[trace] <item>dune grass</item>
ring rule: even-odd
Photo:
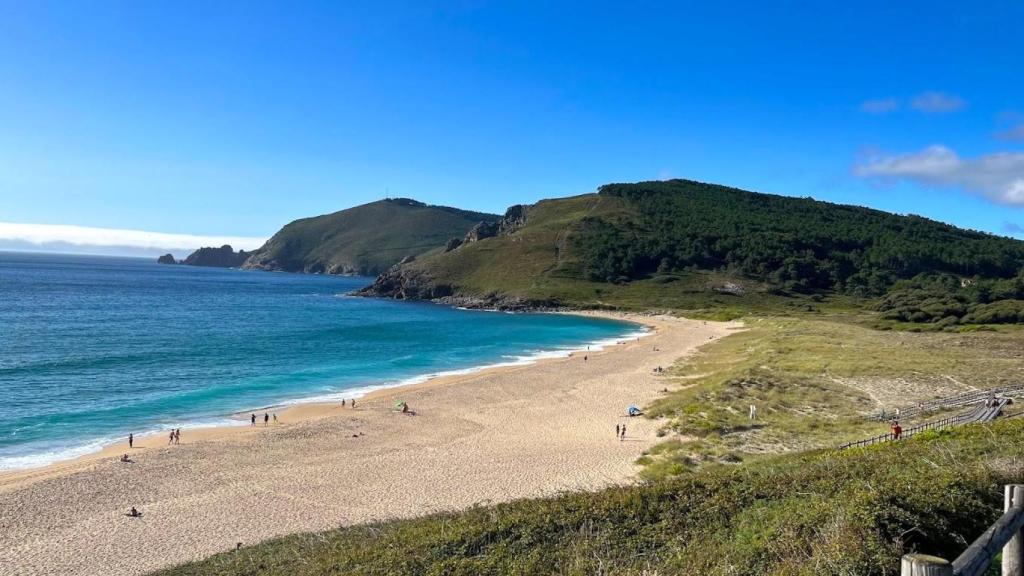
[[[747,317],[747,331],[734,334],[704,348],[701,353],[672,367],[666,377],[669,393],[649,407],[648,416],[665,419],[666,442],[641,459],[647,477],[677,474],[709,462],[735,463],[763,454],[828,446],[885,432],[887,424],[870,419],[883,408],[889,410],[927,397],[953,394],[968,387],[985,388],[1016,382],[1024,372],[1024,331],[1013,327],[991,332],[947,333],[915,333],[875,330],[867,327],[860,316],[838,316],[828,317]],[[748,419],[748,406],[758,406],[758,420]]]
[[[909,550],[954,558],[1001,513],[1001,484],[1024,481],[1024,418],[972,426],[864,449],[839,452],[830,450],[766,458],[744,466],[713,466],[697,473],[640,485],[476,508],[462,512],[292,536],[224,553],[202,561],[159,572],[161,576],[293,575],[298,576],[411,574],[464,575],[509,574],[650,574],[776,574],[797,575],[837,574],[882,575],[898,573],[898,557]]]

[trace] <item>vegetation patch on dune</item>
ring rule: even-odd
[[[887,423],[871,419],[885,409],[891,414],[892,409],[928,399],[957,394],[970,389],[987,388],[1014,383],[1024,371],[1024,331],[1014,327],[996,331],[956,333],[936,332],[917,333],[873,330],[855,317],[804,317],[747,317],[747,329],[704,347],[701,352],[672,367],[665,375],[669,392],[649,408],[648,416],[665,419],[664,429],[671,446],[646,455],[644,474],[650,477],[677,474],[707,463],[736,462],[769,453],[833,446],[845,441],[887,432]],[[757,406],[757,420],[749,419],[749,405]]]

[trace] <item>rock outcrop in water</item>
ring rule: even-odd
[[[187,265],[196,266],[230,268],[241,267],[251,254],[241,250],[236,253],[230,245],[224,245],[218,248],[210,247],[204,247],[197,250],[188,256],[182,263]]]
[[[160,264],[179,264],[172,254],[169,253],[158,257],[157,262]]]

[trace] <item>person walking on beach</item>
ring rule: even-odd
[[[343,399],[341,405],[344,408],[346,405],[346,401],[347,400]]]
[[[129,435],[128,442],[130,450],[132,447],[133,449],[133,442],[134,440],[133,435],[131,432]]]
[[[252,413],[251,416],[251,426],[255,426],[256,421],[256,417],[254,413]]]
[[[174,443],[175,434],[174,433],[174,429],[172,429],[169,434],[169,445]]]
[[[617,423],[615,429],[616,437],[620,436],[620,425],[618,424]]]
[[[265,427],[268,426],[269,422],[269,415],[270,414],[266,413],[264,415],[264,423]]]
[[[626,426],[624,425],[622,425],[620,439],[620,441],[623,441],[625,437],[626,433]]]
[[[586,354],[584,357],[584,358],[585,363],[588,359],[588,357]]]
[[[278,423],[278,419],[276,413],[275,413],[271,416],[273,416],[273,421],[276,425]]]
[[[174,441],[175,445],[179,444],[180,442],[180,428],[176,429],[175,428],[174,437]]]
[[[357,400],[353,399],[351,401],[351,408],[354,409],[356,408],[356,401]]]

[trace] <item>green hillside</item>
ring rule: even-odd
[[[404,259],[443,245],[453,237],[461,238],[479,222],[496,220],[499,216],[445,207],[428,205],[409,199],[386,199],[325,215],[297,220],[288,224],[251,255],[243,267],[255,269],[316,273],[374,275],[382,272]]]
[[[525,208],[525,217],[503,227],[498,236],[431,253],[378,280],[371,293],[409,298],[439,298],[491,306],[526,304],[694,309],[737,305],[748,311],[793,299],[835,296],[860,300],[883,297],[876,305],[892,321],[930,322],[989,321],[1016,322],[1024,319],[1024,242],[966,230],[916,216],[901,216],[864,208],[753,192],[683,180],[604,185],[596,194],[544,201]]]
[[[824,451],[765,459],[740,466],[722,465],[694,474],[643,485],[476,508],[463,512],[285,537],[158,573],[164,576],[292,575],[297,576],[413,574],[481,575],[548,574],[580,575],[599,574],[813,575],[824,574],[888,575],[898,573],[899,556],[912,550],[954,558],[1002,513],[1001,484],[1024,481],[1018,461],[1024,456],[1024,420],[1014,419],[987,425],[975,425],[952,431],[927,433],[906,441],[844,452]]]

